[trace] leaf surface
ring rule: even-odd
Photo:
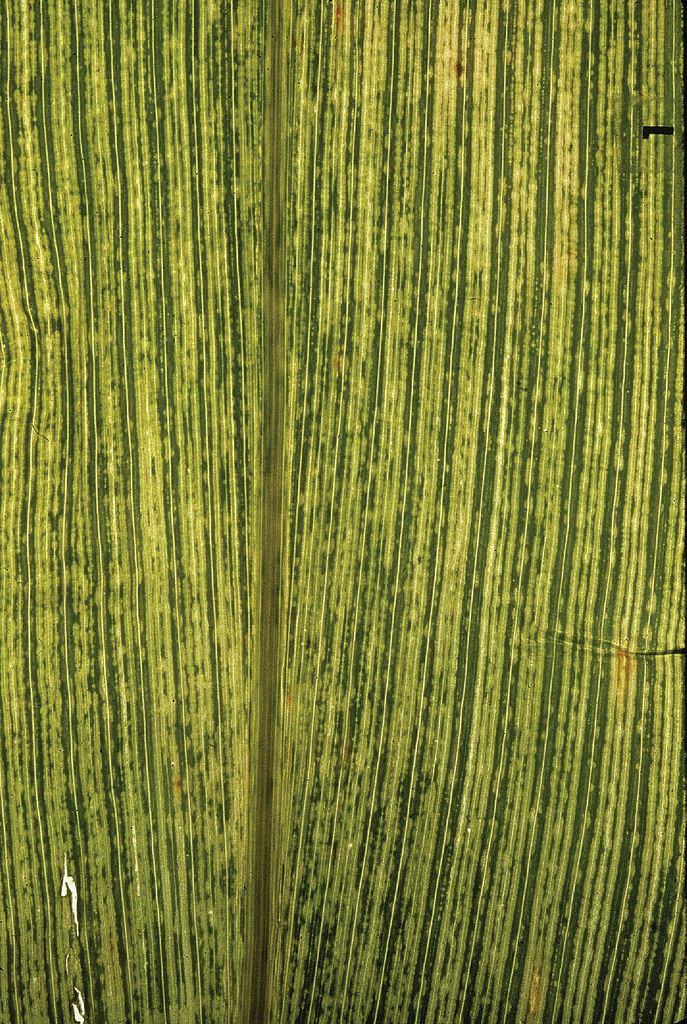
[[[0,19],[0,1009],[5,1019],[312,1024],[674,1021],[685,1016],[684,526],[685,522],[683,106],[682,13],[675,2],[495,2],[261,3],[6,0]],[[674,126],[674,134],[644,134],[645,125]]]

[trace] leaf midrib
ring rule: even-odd
[[[249,764],[250,770],[249,790],[253,811],[249,818],[252,881],[249,897],[250,922],[245,1011],[248,1024],[262,1024],[269,1019],[273,913],[273,884],[274,838],[277,833],[275,807],[276,743],[279,702],[279,618],[281,583],[282,460],[283,446],[284,370],[283,324],[284,264],[281,224],[284,208],[282,161],[284,106],[282,54],[282,12],[279,0],[272,0],[266,12],[266,63],[264,84],[263,185],[263,227],[264,233],[262,355],[262,434],[260,480],[260,544],[258,652],[255,686],[256,708],[251,727]]]

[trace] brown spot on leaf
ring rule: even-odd
[[[541,970],[538,964],[536,965],[531,978],[529,992],[528,1005],[529,1015],[534,1017],[538,1013],[541,1006],[542,984]]]
[[[614,691],[617,699],[620,704],[624,705],[627,693],[629,683],[635,670],[635,658],[633,654],[624,648],[618,648],[613,655],[613,667],[612,676]]]

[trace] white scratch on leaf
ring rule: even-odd
[[[64,866],[64,872],[61,889],[61,896],[64,897],[69,894],[71,899],[71,906],[72,914],[76,927],[77,938],[79,934],[79,927],[77,913],[77,890],[74,878],[68,873],[67,866],[67,859],[65,853]]]
[[[72,1002],[72,1008],[76,1024],[84,1024],[85,1020],[85,1005],[81,991],[75,986],[74,990],[77,997],[77,1002]]]

